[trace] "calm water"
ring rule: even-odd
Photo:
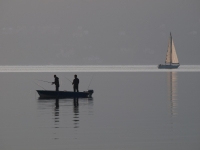
[[[107,66],[97,65],[93,66],[91,65],[77,66],[59,65],[58,66],[54,65],[49,65],[45,66],[0,66],[0,72],[169,72],[169,70],[167,69],[159,69],[158,70],[157,65],[105,65]],[[176,72],[200,72],[200,65],[181,65],[177,70],[176,68]]]
[[[35,90],[44,88],[50,90],[54,90],[54,86],[48,83],[41,82],[36,79],[49,81],[53,81],[53,75],[56,74],[60,79],[61,85],[60,90],[72,90],[72,85],[66,78],[73,79],[74,72],[27,73],[0,73],[1,77],[0,94],[0,149],[5,150],[56,150],[76,149],[87,150],[101,150],[99,149],[108,150],[169,150],[186,150],[190,149],[195,150],[200,150],[200,116],[200,99],[199,101],[200,93],[200,76],[198,72],[114,72],[97,72],[93,73],[85,72],[81,72],[77,73],[80,80],[80,91],[87,90],[88,86],[93,75],[94,75],[90,88],[94,90],[93,99],[79,99],[78,104],[71,99],[60,99],[56,104],[56,100],[38,100],[38,96]]]

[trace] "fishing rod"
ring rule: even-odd
[[[65,77],[65,78],[72,83],[71,80],[69,80],[69,79]]]
[[[45,90],[47,90],[35,82],[34,83],[43,89]]]
[[[50,83],[52,83],[52,82],[41,80],[36,79],[39,81]]]
[[[89,87],[93,79],[94,75],[94,73],[92,77],[92,78],[88,86],[88,91],[89,89]]]

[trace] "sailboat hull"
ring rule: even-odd
[[[160,64],[159,66],[158,64],[158,69],[176,69],[181,65],[179,64],[170,64],[172,65],[168,64],[169,65],[165,64]]]

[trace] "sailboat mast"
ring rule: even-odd
[[[172,63],[172,36],[170,31],[170,66]]]

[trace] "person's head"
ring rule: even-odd
[[[74,77],[77,78],[77,75],[75,73]]]
[[[54,78],[56,78],[56,75],[54,75]]]

